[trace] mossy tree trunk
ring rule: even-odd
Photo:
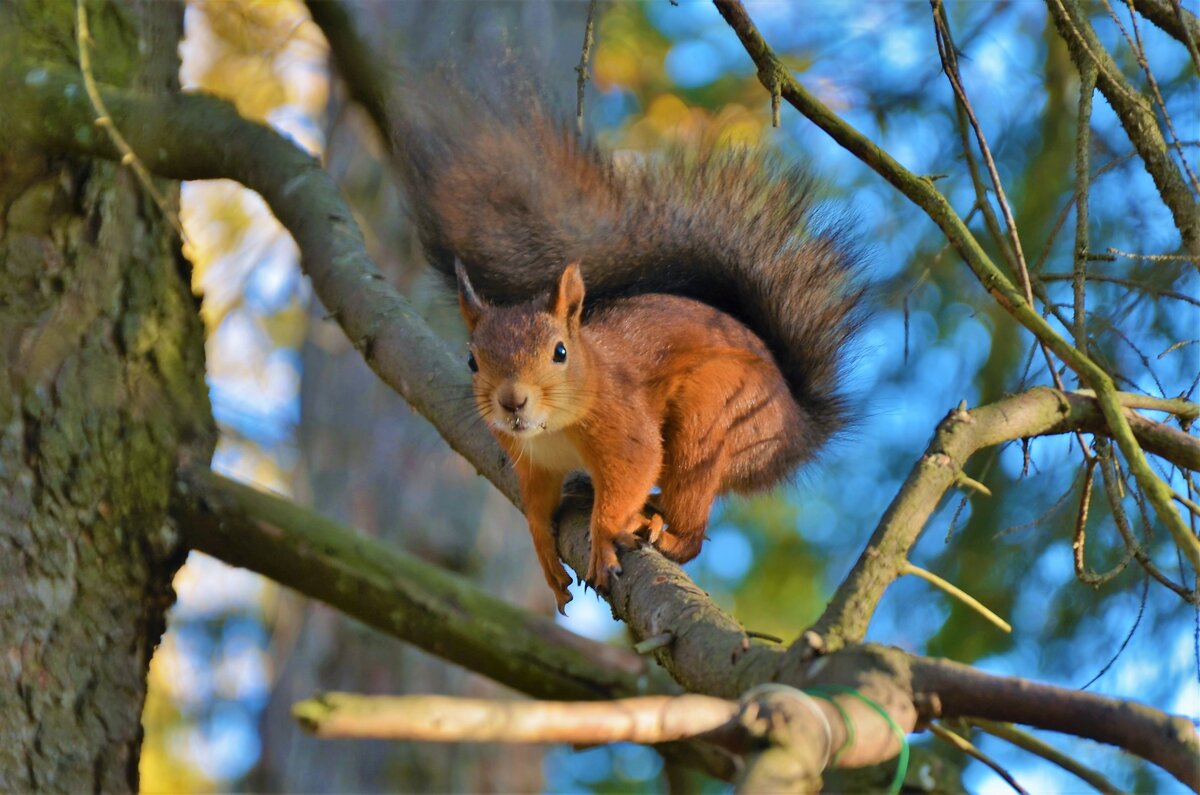
[[[146,671],[173,596],[170,582],[185,553],[165,514],[175,471],[182,462],[207,462],[215,433],[204,382],[203,333],[176,233],[128,170],[106,162],[45,156],[33,151],[0,150],[0,678],[0,791],[136,791]],[[177,88],[177,44],[183,28],[180,3],[143,2],[88,2],[96,78],[145,92]],[[0,58],[76,67],[75,6],[71,0],[0,0]],[[178,196],[173,184],[161,184],[173,203]],[[40,79],[35,66],[26,80]]]

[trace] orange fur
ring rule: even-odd
[[[805,454],[805,421],[774,359],[760,338],[734,318],[696,300],[665,294],[644,294],[610,301],[582,321],[584,286],[579,268],[573,264],[564,271],[548,299],[507,307],[491,307],[476,297],[464,272],[459,272],[459,300],[470,330],[476,404],[480,414],[513,461],[539,563],[562,611],[569,600],[569,577],[557,557],[551,526],[565,474],[577,468],[589,472],[595,489],[587,581],[598,590],[607,590],[611,575],[621,573],[617,550],[647,539],[674,561],[685,562],[699,553],[712,502],[719,493],[767,488],[788,474]],[[655,484],[662,490],[656,501],[666,519],[643,514],[647,498]]]

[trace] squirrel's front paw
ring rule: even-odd
[[[593,540],[588,570],[585,582],[599,593],[608,593],[611,575],[619,575],[622,570],[618,559],[615,545],[611,542],[597,542],[594,538]]]

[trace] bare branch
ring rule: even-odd
[[[369,738],[434,742],[566,743],[576,745],[592,745],[622,742],[653,744],[688,739],[725,727],[736,718],[739,708],[737,702],[700,695],[651,696],[601,701],[555,701],[493,700],[432,696],[365,696],[347,693],[326,693],[293,706],[293,714],[307,730],[323,738]]]
[[[584,131],[584,111],[585,87],[589,76],[588,64],[594,41],[594,18],[597,4],[597,0],[589,0],[583,43],[581,50],[580,62],[576,68],[577,78],[577,94],[576,127],[577,135],[582,135]]]
[[[1178,292],[1166,290],[1162,290],[1138,281],[1117,277],[1088,273],[1086,277],[1090,281],[1116,284],[1136,290],[1140,290],[1154,296],[1185,302],[1200,307],[1200,299]],[[1077,278],[1076,274],[1056,273],[1044,273],[1039,277],[1044,281],[1048,282],[1069,280],[1074,282]],[[1079,318],[1084,311],[1082,301],[1077,301],[1076,318]]]
[[[940,577],[906,561],[902,568],[902,574],[916,576],[928,582],[969,607],[1005,633],[1012,633],[1012,628],[1010,624],[969,594]]]
[[[120,153],[120,164],[130,167],[139,182],[181,238],[187,239],[176,210],[154,183],[149,171],[117,127],[102,98],[91,65],[91,47],[94,42],[89,30],[87,9],[84,0],[76,0],[76,42],[81,76],[89,100],[96,114],[94,125],[104,130],[114,146]]]
[[[1145,77],[1153,98],[1158,107],[1170,138],[1170,144],[1176,151],[1180,162],[1189,179],[1191,187],[1200,194],[1200,184],[1187,159],[1170,113],[1146,56],[1137,21],[1137,17],[1132,0],[1124,0],[1128,6],[1133,34],[1131,38],[1108,0],[1102,0],[1106,9],[1129,45]]]
[[[955,714],[946,713],[947,717],[970,717],[1024,724],[1079,735],[1066,727],[1102,722],[1090,735],[1093,739],[1123,747],[1142,757],[1147,752],[1156,754],[1156,762],[1187,786],[1200,791],[1200,737],[1189,719],[1178,716],[1165,716],[1150,708],[1131,702],[1121,702],[1094,694],[1010,679],[1002,680],[956,662],[945,660],[926,660],[913,662],[913,685],[919,692],[937,692],[942,699],[951,698],[955,704]],[[997,712],[1010,713],[1010,718],[998,717]],[[1010,698],[1020,702],[1004,705]]]
[[[736,33],[757,66],[760,82],[771,91],[782,85],[782,96],[846,149],[876,171],[922,209],[937,224],[995,300],[1074,371],[1086,385],[1096,390],[1098,401],[1112,435],[1159,518],[1168,528],[1178,546],[1194,570],[1200,570],[1200,542],[1190,531],[1172,501],[1169,487],[1156,476],[1146,459],[1115,396],[1115,387],[1111,375],[1059,335],[992,262],[975,238],[931,180],[917,177],[833,112],[799,84],[766,43],[739,0],[713,0],[719,11]],[[1175,216],[1187,249],[1200,252],[1200,215],[1177,170],[1173,172],[1183,191],[1183,199],[1164,197],[1170,206],[1173,202],[1188,211]],[[1163,143],[1161,154],[1172,168]],[[1054,4],[1073,0],[1048,0]]]

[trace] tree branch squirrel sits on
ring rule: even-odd
[[[563,613],[571,579],[557,555],[553,520],[566,474],[585,469],[595,489],[587,583],[602,592],[621,571],[617,550],[649,542],[674,562],[686,562],[699,554],[713,499],[724,492],[746,493],[771,488],[807,460],[845,423],[849,408],[838,387],[843,352],[858,323],[860,296],[854,250],[835,227],[816,228],[812,180],[802,168],[785,166],[770,152],[709,146],[655,155],[619,168],[611,155],[581,142],[534,99],[459,100],[443,95],[436,106],[407,97],[394,138],[419,233],[432,265],[457,283],[459,305],[470,334],[468,358],[476,409],[513,463],[538,561]],[[657,512],[644,507],[654,486],[662,490],[653,500]]]

